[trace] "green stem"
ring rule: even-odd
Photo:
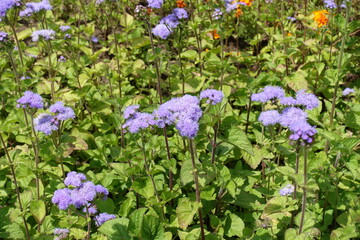
[[[2,134],[0,134],[0,139],[4,149],[7,159],[8,159],[10,168],[14,183],[18,202],[22,217],[25,229],[26,234],[26,238],[29,240],[30,239],[30,235],[26,220],[24,215],[23,208],[20,195],[19,187],[18,185],[16,176],[13,162],[8,151],[4,140],[2,136]]]
[[[10,51],[9,49],[8,54],[10,61],[11,64],[14,72],[16,84],[17,84],[17,94],[20,95],[21,93],[20,81],[19,76],[16,65],[15,64],[14,60],[11,54],[11,49]]]
[[[204,226],[202,214],[201,205],[200,191],[198,179],[198,171],[196,167],[195,160],[195,155],[194,151],[193,140],[191,139],[189,139],[189,146],[191,157],[193,169],[193,173],[195,185],[196,193],[196,202],[200,204],[198,212],[199,216],[201,231],[201,236],[202,240],[205,240]]]
[[[299,234],[303,233],[302,232],[305,218],[306,207],[307,193],[307,147],[305,144],[304,149],[304,158],[303,175],[303,191],[301,216],[299,228]]]

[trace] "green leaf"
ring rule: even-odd
[[[186,159],[182,164],[180,172],[180,178],[183,185],[185,185],[194,181],[193,172],[193,168],[192,163],[190,159]]]
[[[30,211],[33,216],[38,224],[41,224],[44,219],[44,218],[46,214],[46,210],[45,203],[41,200],[37,200],[39,201],[32,201],[30,204]]]
[[[198,55],[197,51],[193,50],[188,50],[186,51],[182,53],[181,52],[181,57],[184,58],[192,59],[193,60],[194,58],[195,60]]]
[[[255,150],[253,155],[250,155],[248,152],[242,151],[242,155],[247,164],[249,164],[250,167],[254,169],[258,168],[257,167],[263,159],[267,158],[269,159],[273,158],[273,154],[268,152],[266,149],[267,148],[259,148],[256,146],[255,145]]]
[[[87,234],[87,232],[85,230],[77,228],[70,228],[70,237],[72,237],[76,239],[79,239],[80,240],[85,238]]]
[[[225,221],[224,231],[226,236],[231,237],[235,236],[239,237],[242,237],[243,235],[243,230],[245,226],[244,223],[241,218],[234,214],[229,214],[231,215],[228,215]]]
[[[179,225],[182,229],[186,229],[188,226],[193,220],[194,216],[198,210],[200,205],[198,202],[191,202],[189,198],[182,198],[181,200],[180,198],[178,205],[176,209],[177,218]]]
[[[125,218],[117,218],[105,222],[98,230],[99,231],[111,239],[117,240],[118,239],[126,240],[129,239],[133,239],[129,236],[128,231],[128,229],[129,219]]]
[[[154,196],[154,188],[152,184],[150,179],[146,177],[142,177],[144,178],[138,178],[134,181],[132,185],[132,189],[134,189],[134,191],[143,196],[147,199],[152,198],[150,197]]]
[[[248,154],[253,155],[254,155],[254,153],[253,148],[244,131],[238,128],[231,128],[229,131],[227,141],[237,147],[247,152]]]
[[[136,210],[129,216],[130,221],[128,227],[129,225],[129,232],[130,234],[135,236],[140,237],[143,221],[144,216],[146,212],[149,209],[145,208],[141,208]]]
[[[163,240],[164,236],[164,228],[159,218],[151,215],[148,215],[144,216],[141,232],[141,236],[143,240]]]

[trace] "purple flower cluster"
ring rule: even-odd
[[[117,218],[115,217],[117,216],[113,214],[103,213],[98,214],[100,215],[95,216],[94,221],[95,219],[95,224],[96,226],[100,226],[104,223],[109,220]]]
[[[148,4],[148,7],[152,8],[156,8],[157,9],[161,8],[163,4],[163,0],[147,0]]]
[[[58,62],[66,62],[66,58],[65,57],[61,55],[58,59]]]
[[[172,13],[168,15],[161,19],[159,24],[155,26],[152,30],[152,33],[156,36],[160,37],[162,39],[166,39],[170,36],[173,31],[173,29],[177,27],[180,23],[179,20],[188,18],[188,14],[186,10],[182,8],[175,8]]]
[[[351,88],[345,88],[342,93],[342,96],[346,96],[350,94],[355,92],[355,90]]]
[[[6,32],[0,31],[0,42],[5,42],[7,40],[8,36],[8,34]]]
[[[125,124],[123,124],[123,128],[128,130],[131,133],[136,133],[140,131],[141,129],[145,129],[151,126],[154,126],[156,122],[155,122],[153,114],[147,113],[135,112],[137,113],[132,114],[127,120]]]
[[[217,20],[221,18],[223,14],[223,13],[220,8],[215,8],[214,12],[212,14],[212,18],[215,20]]]
[[[44,113],[39,115],[38,117],[34,119],[35,129],[36,130],[45,133],[46,135],[50,135],[53,131],[55,131],[59,129],[60,121],[64,121],[68,119],[73,119],[75,118],[75,114],[72,108],[70,107],[65,107],[63,103],[64,102],[56,102],[56,103],[50,106],[49,109],[50,112],[54,113],[54,115]]]
[[[21,3],[20,0],[1,0],[0,3],[0,20],[1,22],[1,18],[5,17],[8,10],[14,7],[20,6]]]
[[[71,27],[66,25],[63,25],[59,27],[62,32],[65,32],[71,29]]]
[[[246,3],[242,2],[235,1],[231,0],[224,0],[225,4],[226,12],[231,12],[233,10],[237,9],[239,5],[247,6],[246,5]]]
[[[215,105],[221,102],[224,96],[223,92],[221,91],[216,90],[212,89],[206,89],[200,93],[200,100],[205,99],[209,99],[206,102],[210,104]]]
[[[52,10],[52,6],[50,4],[48,0],[43,0],[40,2],[29,2],[25,4],[26,8],[26,9],[22,11],[21,10],[19,14],[21,17],[26,16],[28,17],[32,15],[32,13],[36,13],[41,11],[42,10]]]
[[[288,17],[287,18],[287,19],[293,22],[297,20],[295,19],[297,18],[290,16]]]
[[[52,199],[52,203],[56,204],[60,210],[67,210],[70,206],[74,206],[75,208],[79,208],[84,207],[89,210],[94,205],[93,201],[99,198],[106,199],[109,193],[107,189],[101,185],[96,185],[90,181],[86,181],[86,177],[82,173],[70,172],[67,176],[64,181],[65,185],[72,188],[66,188],[60,189],[55,191]],[[96,213],[92,208],[91,212]]]
[[[324,4],[326,8],[335,9],[337,8],[337,6],[335,2],[333,1],[335,0],[324,0]]]
[[[25,91],[23,96],[17,100],[17,107],[20,108],[27,108],[27,107],[31,108],[35,108],[40,109],[44,107],[43,100],[42,102],[42,98],[39,94],[29,91]]]
[[[55,228],[53,232],[55,236],[56,236],[54,240],[59,240],[67,238],[70,232],[69,229]]]
[[[319,102],[316,96],[312,94],[307,93],[303,90],[298,91],[295,98],[291,97],[286,97],[283,89],[279,87],[268,86],[263,89],[263,92],[251,95],[251,99],[254,101],[266,102],[271,100],[272,101],[279,99],[281,105],[288,106],[281,113],[277,110],[273,110],[265,111],[261,113],[258,120],[265,126],[280,124],[281,126],[289,128],[292,133],[288,139],[295,141],[301,140],[306,143],[310,143],[313,141],[313,137],[316,133],[316,128],[310,125],[307,121],[307,113],[300,108],[294,106],[301,106],[308,110],[318,107]]]
[[[39,41],[39,38],[42,37],[45,39],[43,40],[49,40],[54,39],[55,35],[55,31],[50,29],[44,29],[42,30],[38,30],[33,32],[31,36],[32,36],[32,41],[35,42]]]
[[[294,186],[290,184],[287,185],[287,186],[279,190],[280,195],[282,196],[291,195],[294,191]]]

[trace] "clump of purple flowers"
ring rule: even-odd
[[[291,195],[294,191],[294,186],[290,184],[287,185],[287,186],[279,190],[280,195],[282,196]]]
[[[212,14],[213,19],[216,20],[217,20],[221,18],[223,14],[220,8],[215,8],[214,12]]]
[[[206,89],[200,93],[200,100],[205,99],[209,99],[206,102],[210,104],[215,105],[221,102],[224,96],[223,92],[221,91],[216,90],[212,89]]]
[[[55,239],[53,240],[59,240],[67,238],[70,232],[70,230],[69,229],[55,228],[53,232],[55,236]]]
[[[49,40],[54,39],[55,35],[55,31],[51,29],[44,29],[42,30],[38,30],[33,32],[31,36],[32,36],[32,41],[34,42],[38,42],[41,36],[45,40]]]
[[[58,59],[58,62],[66,62],[66,58],[65,57],[61,55]]]
[[[148,7],[152,8],[156,8],[157,9],[161,8],[163,4],[163,0],[147,0],[148,4]]]
[[[3,42],[7,41],[8,35],[6,32],[0,31],[0,42]]]
[[[332,0],[324,0],[324,4],[326,8],[334,9],[338,7],[337,6],[336,3]]]
[[[60,121],[64,121],[68,119],[73,119],[75,118],[75,114],[72,108],[70,107],[65,107],[63,103],[64,102],[56,102],[56,103],[52,105],[49,107],[49,111],[54,114],[48,114],[44,113],[40,114],[37,118],[34,119],[35,129],[36,130],[45,133],[46,135],[50,135],[53,131],[55,131],[59,129]]]
[[[25,4],[26,8],[26,9],[22,11],[21,10],[19,14],[21,17],[26,16],[31,16],[33,12],[34,13],[40,12],[42,10],[52,10],[52,6],[50,4],[48,0],[43,0],[40,2],[29,2]]]
[[[71,29],[71,27],[66,25],[63,25],[59,27],[62,32],[66,32],[66,31]]]
[[[56,204],[60,210],[64,210],[68,209],[71,205],[78,209],[83,207],[87,209],[91,208],[94,204],[94,200],[99,199],[106,199],[109,193],[107,189],[101,185],[96,185],[90,181],[86,181],[86,177],[82,173],[70,172],[67,176],[64,181],[65,184],[68,188],[59,189],[54,192],[52,199],[52,203]]]
[[[283,127],[287,127],[292,133],[289,137],[290,140],[297,141],[302,141],[305,143],[311,143],[313,140],[313,136],[317,133],[316,128],[310,125],[307,121],[307,113],[303,109],[299,108],[302,107],[308,110],[318,107],[319,102],[316,96],[312,94],[307,93],[303,90],[298,91],[295,98],[285,96],[285,93],[283,89],[279,87],[268,86],[263,89],[263,92],[254,94],[250,97],[253,101],[257,101],[264,102],[271,101],[274,103],[278,102],[282,105],[287,106],[280,112],[277,110],[273,110],[265,111],[261,113],[258,120],[265,126],[269,126],[279,124]]]
[[[21,5],[21,4],[20,0],[1,0],[0,3],[0,20],[1,22],[1,18],[5,17],[8,10],[14,7],[17,7]]]
[[[42,97],[38,94],[31,91],[25,91],[23,96],[17,100],[17,107],[20,108],[35,108],[40,109],[44,107],[43,100],[42,102]]]
[[[346,96],[350,94],[355,92],[355,90],[351,88],[345,88],[342,93],[342,96]]]
[[[99,227],[100,226],[104,223],[109,220],[117,218],[115,217],[117,216],[113,214],[103,213],[98,214],[100,215],[95,216],[94,221],[95,219],[95,225]]]
[[[160,37],[162,39],[166,39],[170,36],[173,31],[173,29],[177,27],[180,23],[179,19],[184,19],[188,18],[188,14],[186,10],[182,8],[175,8],[172,13],[168,15],[161,19],[159,24],[158,24],[152,29],[152,33],[156,36]]]

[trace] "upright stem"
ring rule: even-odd
[[[170,163],[171,157],[171,156],[168,140],[166,128],[165,126],[163,129],[163,132],[166,146],[167,154],[167,158]],[[173,188],[173,173],[171,169],[169,171],[169,187],[171,191]]]
[[[91,219],[89,215],[88,210],[87,211],[86,217],[87,223],[87,231],[86,240],[89,240],[90,239],[91,231]]]
[[[222,90],[223,83],[224,73],[224,50],[223,35],[224,34],[220,33],[220,37],[221,51],[221,68],[220,83],[220,90]]]
[[[297,176],[299,167],[299,163],[300,153],[299,155],[300,146],[298,143],[295,150],[296,151],[296,155],[295,168],[295,173]],[[297,198],[297,184],[294,180],[293,186],[294,185],[293,199],[296,200]],[[294,217],[294,213],[291,218],[290,224],[291,228],[293,225]]]
[[[15,75],[15,78],[17,86],[17,93],[19,96],[21,92],[20,81],[19,76],[16,65],[15,64],[14,60],[11,54],[11,52],[9,49],[8,54],[10,61],[11,64]]]
[[[33,115],[31,115],[31,126],[32,132],[35,138],[35,142],[34,151],[35,157],[36,179],[37,198],[39,201],[40,199],[40,186],[39,169],[39,161],[40,163],[39,154],[39,142],[35,129]]]
[[[303,175],[303,189],[302,206],[302,210],[299,229],[299,234],[301,234],[303,229],[304,222],[305,216],[306,207],[307,193],[307,148],[305,144],[304,149],[304,158]]]
[[[251,97],[251,93],[249,96],[249,102],[247,110],[246,124],[245,129],[245,133],[248,133],[249,120],[252,103]]]
[[[191,139],[189,139],[189,145],[192,163],[193,169],[193,173],[196,191],[196,202],[200,204],[201,205],[200,190],[198,180],[198,173],[195,162],[195,155],[194,151],[193,140]],[[205,240],[204,226],[203,222],[202,211],[200,206],[198,211],[200,223],[201,230],[201,234],[202,240]]]
[[[4,149],[7,159],[8,159],[11,172],[14,181],[15,189],[16,193],[18,202],[22,217],[25,229],[26,234],[26,238],[29,240],[30,239],[30,235],[26,220],[23,212],[23,208],[21,200],[20,193],[16,177],[13,162],[8,151],[4,140],[2,136],[2,134],[0,134],[0,139]]]
[[[22,67],[24,67],[24,63],[23,58],[22,51],[20,47],[20,45],[14,25],[10,24],[11,29],[14,36],[15,42],[18,49],[19,54],[20,58],[20,60]]]
[[[214,127],[214,134],[213,139],[211,143],[212,149],[211,159],[211,163],[214,164],[215,162],[215,154],[217,143],[216,144],[217,140],[217,137],[219,125],[219,120]]]
[[[150,172],[150,170],[147,159],[146,155],[145,144],[144,139],[143,132],[141,132],[141,141],[143,154],[144,164],[145,169],[148,176],[151,180],[154,190],[157,200],[158,203],[161,204],[161,201],[159,193],[158,193],[154,178],[153,177]],[[161,206],[162,216],[163,219],[165,219],[165,215],[163,206]]]

